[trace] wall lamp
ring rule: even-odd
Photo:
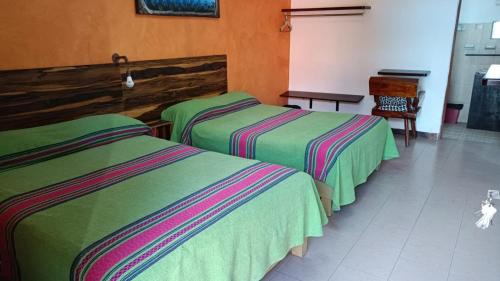
[[[122,59],[127,67],[126,76],[127,76],[126,81],[126,86],[129,88],[133,88],[135,84],[131,75],[131,73],[129,63],[127,56],[121,56],[117,53],[114,53],[112,56],[112,60],[115,65],[118,66],[120,65],[120,61],[122,61]]]

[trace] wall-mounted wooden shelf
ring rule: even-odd
[[[292,29],[292,27],[290,19],[293,17],[327,17],[350,16],[359,16],[364,15],[364,12],[371,9],[371,6],[340,6],[336,7],[328,7],[306,8],[282,9],[285,17],[285,21],[280,30],[282,32],[290,32]]]
[[[308,8],[304,8],[286,9],[282,9],[283,14],[284,13],[303,12],[308,12],[329,11],[336,11],[357,10],[367,10],[371,9],[371,6],[342,6],[340,7],[328,7]]]
[[[413,77],[426,77],[430,75],[431,71],[425,70],[413,70],[393,69],[383,69],[378,72],[379,75],[402,76]]]
[[[481,57],[486,56],[491,56],[493,57],[500,56],[500,54],[489,54],[473,53],[467,53],[469,54],[465,54],[465,56],[477,56]]]

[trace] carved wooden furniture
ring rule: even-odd
[[[373,115],[381,116],[387,118],[400,118],[404,120],[405,134],[405,145],[409,146],[410,130],[410,122],[411,124],[412,137],[417,138],[417,133],[416,122],[417,114],[420,109],[419,103],[421,96],[426,92],[422,91],[419,91],[419,79],[411,78],[389,77],[370,77],[369,86],[370,95],[373,95],[375,100],[376,105],[372,110]],[[384,100],[390,100],[391,98],[397,100],[402,100],[404,103],[400,106],[396,106],[393,108],[384,104]]]
[[[353,103],[359,103],[365,97],[361,95],[348,95],[344,94],[324,93],[316,92],[294,91],[288,91],[280,95],[281,97],[292,98],[296,98],[309,99],[310,103],[309,107],[312,110],[313,100],[336,101],[336,111],[339,111],[340,102]]]
[[[227,59],[225,55],[197,57],[132,62],[128,64],[136,86],[131,89],[126,87],[125,82],[127,66],[111,64],[0,71],[0,131],[38,126],[74,119],[90,115],[113,113],[121,113],[148,123],[159,120],[161,111],[172,104],[202,96],[216,95],[227,92]]]

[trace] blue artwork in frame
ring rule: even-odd
[[[219,18],[219,0],[136,0],[136,8],[138,14],[154,15],[177,16],[188,16],[211,17]]]

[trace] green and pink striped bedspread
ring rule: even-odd
[[[244,93],[231,93],[227,95],[203,100],[193,100],[170,107],[162,115],[162,119],[174,122],[172,140],[185,142],[201,148],[251,159],[257,159],[263,161],[287,166],[302,170],[313,176],[315,180],[323,182],[332,188],[333,207],[336,211],[342,206],[355,202],[355,187],[364,182],[382,161],[394,158],[399,156],[392,132],[386,120],[380,117],[337,113],[314,112],[259,104],[256,99]]]
[[[38,161],[0,171],[0,246],[1,274],[5,280],[89,280],[259,280],[270,266],[282,258],[291,247],[301,244],[305,236],[322,236],[322,226],[326,221],[313,180],[307,174],[282,166],[227,156],[146,136],[135,136],[68,153],[65,149],[61,155],[53,155],[50,160]],[[52,152],[54,147],[41,144]],[[275,211],[270,215],[266,210],[271,208]]]

